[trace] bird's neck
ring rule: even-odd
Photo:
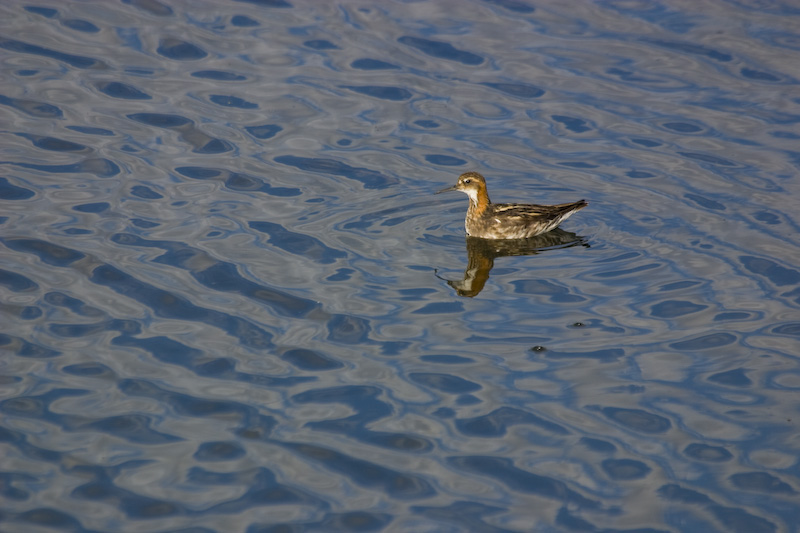
[[[469,209],[469,214],[479,216],[485,211],[491,202],[489,198],[488,193],[484,190],[475,190],[468,193],[470,202]]]

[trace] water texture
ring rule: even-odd
[[[800,519],[800,236],[800,8],[791,2],[534,1],[530,0],[348,1],[9,1],[0,4],[0,437],[0,530],[10,532],[270,532],[303,531],[513,532],[607,531],[749,533],[795,531]],[[465,196],[432,195],[469,169],[485,173],[494,201],[590,202],[557,231],[527,243],[490,243],[464,239]]]

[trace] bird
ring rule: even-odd
[[[489,197],[485,179],[480,173],[471,171],[460,175],[455,185],[441,190],[434,194],[452,191],[460,191],[468,195],[470,203],[465,220],[466,233],[472,237],[487,239],[524,239],[536,236],[554,229],[564,220],[589,204],[585,200],[569,203],[553,205],[544,205],[509,203],[492,203]]]

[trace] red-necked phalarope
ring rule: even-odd
[[[518,239],[529,238],[552,230],[572,214],[588,205],[583,199],[577,202],[554,205],[513,204],[495,204],[490,201],[484,176],[476,172],[466,172],[459,177],[456,185],[437,192],[436,194],[449,191],[461,191],[468,195],[470,202],[465,221],[465,228],[468,235],[486,239]]]

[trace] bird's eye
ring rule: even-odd
[[[471,183],[472,180],[468,178],[464,180],[464,183],[467,184]]]

